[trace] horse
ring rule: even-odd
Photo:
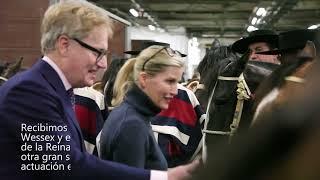
[[[311,70],[314,65],[316,57],[316,47],[312,41],[307,41],[306,45],[301,51],[297,49],[297,50],[286,54],[292,54],[289,56],[284,56],[285,60],[290,58],[291,63],[286,65],[282,66],[271,74],[271,75],[266,81],[262,83],[257,92],[257,96],[255,104],[253,108],[255,112],[253,119],[253,123],[256,122],[256,119],[259,119],[258,116],[262,116],[268,111],[272,111],[280,106],[286,105],[290,98],[294,97],[296,93],[297,95],[303,88],[304,90],[305,79]],[[292,59],[292,56],[296,56],[297,57]],[[283,61],[289,61],[288,59]]]
[[[20,59],[15,62],[11,63],[6,63],[2,66],[0,76],[0,86],[10,78],[16,74],[17,73],[23,70],[22,66],[23,58],[24,57],[20,57]]]
[[[249,128],[253,114],[252,109],[255,90],[261,81],[266,77],[275,69],[279,67],[279,65],[265,62],[251,61],[248,62],[249,52],[248,52],[240,58],[230,51],[229,57],[222,59],[214,59],[217,57],[213,52],[214,61],[210,63],[215,65],[207,70],[199,69],[201,77],[205,77],[201,80],[204,84],[205,90],[196,91],[196,95],[197,95],[201,104],[209,104],[205,106],[207,114],[206,120],[203,131],[204,132],[203,151],[203,159],[206,159],[206,152],[211,152],[206,150],[206,144],[210,143],[210,144],[228,140],[230,137],[234,136],[237,131],[242,131]],[[229,55],[226,53],[219,57],[225,57]],[[228,135],[226,136],[220,136],[222,135]]]
[[[280,81],[276,83],[280,93],[285,92],[291,96],[285,95],[286,99],[284,102],[282,97],[275,99],[277,106],[270,111],[265,111],[264,115],[258,116],[257,123],[245,133],[234,139],[232,144],[221,144],[221,146],[213,150],[214,156],[209,156],[207,164],[194,175],[192,179],[200,179],[231,180],[235,179],[276,180],[286,179],[297,180],[304,179],[311,180],[320,178],[320,173],[318,169],[320,160],[318,153],[320,149],[320,145],[319,140],[320,136],[319,121],[320,115],[319,111],[320,99],[320,87],[318,83],[319,79],[320,65],[319,57],[315,56],[314,50],[305,50],[296,57],[290,59],[293,63],[282,68],[281,72],[283,73]],[[276,70],[273,74],[279,74]],[[269,79],[277,77],[270,76]],[[307,44],[307,48],[311,47]],[[271,81],[264,81],[270,83]]]

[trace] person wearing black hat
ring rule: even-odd
[[[319,30],[299,29],[298,30],[294,30],[283,32],[279,34],[278,43],[278,48],[273,50],[267,51],[259,52],[259,54],[268,55],[281,55],[281,56],[280,60],[282,64],[286,64],[291,62],[287,62],[288,60],[293,58],[288,58],[288,56],[290,56],[295,57],[305,46],[307,41],[312,41],[314,44],[317,50],[320,49],[320,41],[319,36],[320,38],[320,32]]]
[[[268,96],[273,91],[274,95],[278,90],[272,91],[283,82],[284,77],[289,76],[301,66],[301,64],[305,62],[304,60],[299,58],[299,56],[307,44],[308,40],[310,42],[315,46],[316,52],[320,50],[320,30],[299,29],[297,30],[293,30],[280,33],[278,43],[278,49],[263,52],[259,52],[259,54],[270,55],[280,55],[281,66],[272,72],[267,79],[265,79],[263,83],[261,83],[258,89],[255,94],[255,100],[256,104],[254,108],[255,112],[253,123],[257,123],[255,121],[259,119],[258,114],[262,112],[264,101],[263,103],[264,98]],[[310,56],[314,56],[317,54],[313,54]]]
[[[243,54],[249,49],[251,52],[250,57],[249,55],[249,60],[255,61],[259,61],[272,63],[279,64],[278,55],[272,55],[258,54],[258,52],[267,51],[275,49],[277,47],[278,37],[277,33],[271,30],[258,30],[250,32],[248,37],[245,37],[235,42],[232,46],[232,50],[238,53]]]

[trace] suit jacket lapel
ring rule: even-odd
[[[84,150],[83,138],[79,124],[76,119],[75,113],[72,107],[72,106],[69,95],[67,93],[62,81],[56,72],[49,64],[42,60],[39,60],[35,65],[38,69],[42,75],[48,82],[50,85],[57,93],[61,99],[64,110],[66,113],[68,117],[67,118],[69,124],[72,124],[75,130],[78,135],[79,142],[82,150]],[[70,126],[69,129],[71,128]],[[70,133],[73,134],[75,133]]]

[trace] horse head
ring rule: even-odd
[[[199,71],[201,77],[200,79],[200,83],[202,88],[195,91],[195,93],[200,103],[204,110],[208,109],[207,108],[209,94],[212,90],[213,89],[217,79],[219,72],[222,68],[226,66],[226,63],[229,63],[230,61],[234,61],[239,57],[232,51],[230,46],[222,46],[218,47],[214,46],[216,47],[210,49],[206,54],[201,62],[199,63],[198,68],[198,73]]]
[[[209,88],[211,91],[213,95],[213,99],[215,103],[219,104],[224,103],[229,100],[236,87],[238,78],[245,68],[248,60],[249,54],[249,52],[248,52],[240,58],[233,56],[228,57],[220,61],[218,69],[218,75],[217,80],[212,88]]]
[[[208,89],[211,89],[210,94],[207,98],[209,100],[207,108],[207,115],[204,127],[204,132],[211,135],[206,138],[205,143],[214,144],[230,139],[239,129],[244,130],[248,129],[251,122],[252,112],[251,113],[252,103],[252,94],[260,82],[270,74],[279,65],[261,62],[248,61],[250,52],[248,51],[240,58],[232,56],[219,61],[218,65],[216,68],[218,72],[217,74],[217,78],[212,80],[214,83],[213,87],[208,85]],[[203,155],[206,151],[204,147]],[[229,135],[227,136],[220,136],[222,135]]]

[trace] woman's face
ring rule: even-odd
[[[140,84],[143,91],[146,93],[156,106],[163,110],[168,109],[169,103],[178,92],[177,87],[177,85],[181,78],[182,77],[183,69],[184,68],[180,67],[168,66],[164,71],[153,76],[145,74],[143,75],[145,76],[140,79]]]

